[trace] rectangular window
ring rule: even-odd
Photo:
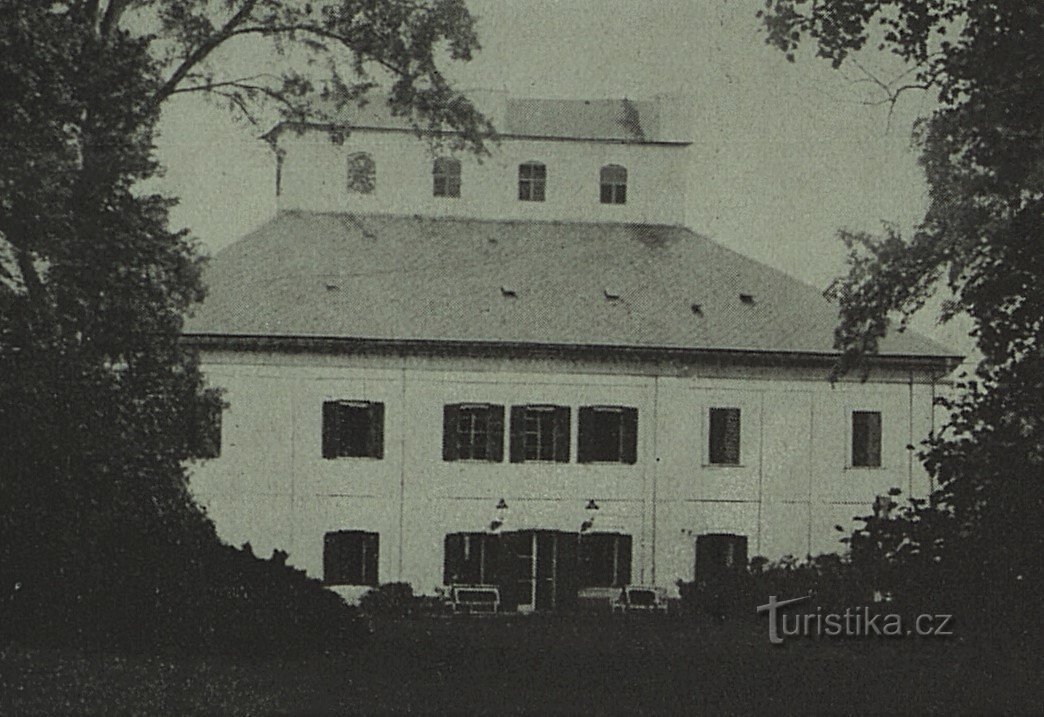
[[[444,543],[444,584],[493,584],[497,582],[496,570],[499,557],[498,547],[499,536],[488,533],[457,533],[445,535]]]
[[[461,164],[459,160],[448,158],[439,158],[434,161],[433,168],[433,196],[440,197],[459,198],[461,194]]]
[[[590,533],[579,536],[579,579],[580,587],[620,587],[630,584],[631,578],[632,540],[630,535],[611,533]]]
[[[740,461],[741,412],[739,408],[711,408],[709,412],[709,463],[717,465],[738,465]]]
[[[194,459],[212,459],[220,457],[221,449],[223,407],[221,403],[208,397],[207,402],[203,406],[197,401],[189,412],[189,424],[186,434],[188,438],[188,454]]]
[[[881,413],[877,411],[852,411],[852,443],[851,466],[856,467],[871,467],[876,468],[881,466]]]
[[[500,405],[478,404],[451,404],[444,407],[443,460],[447,461],[464,460],[473,460],[499,462],[503,460],[504,407]]]
[[[344,400],[323,402],[322,427],[322,458],[358,457],[383,458],[384,403]]]
[[[524,163],[519,166],[519,200],[543,202],[545,198],[546,178],[546,166],[540,163]]]
[[[591,406],[579,408],[579,434],[578,463],[609,462],[632,464],[636,463],[638,413],[636,408],[613,406]]]
[[[511,462],[544,461],[569,462],[570,422],[570,408],[561,406],[513,406],[511,412]]]
[[[379,533],[344,530],[326,533],[324,537],[323,556],[323,565],[324,583],[331,585],[351,585],[374,586],[378,585],[378,569]]]

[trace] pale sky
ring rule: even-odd
[[[766,46],[755,14],[764,0],[513,0],[468,0],[484,48],[470,64],[445,68],[459,86],[505,89],[515,96],[567,98],[645,98],[664,93],[694,96],[697,106],[688,212],[691,229],[822,289],[844,269],[844,250],[835,233],[841,227],[878,233],[884,220],[907,230],[923,215],[927,190],[909,137],[913,121],[933,108],[931,96],[905,94],[890,114],[887,104],[867,105],[863,100],[880,98],[871,81],[855,69],[843,76],[809,54],[791,65],[778,50]],[[255,129],[234,123],[227,113],[186,95],[165,106],[158,154],[167,171],[159,189],[182,199],[173,216],[175,226],[188,226],[209,252],[216,252],[274,214],[274,160]],[[957,326],[936,327],[930,313],[915,321],[916,328],[960,349],[968,346]],[[879,78],[892,77],[903,69],[883,56],[867,55],[862,65]]]

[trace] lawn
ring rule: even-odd
[[[781,646],[769,645],[764,621],[736,621],[724,624],[668,619],[535,617],[432,619],[377,624],[367,646],[348,656],[256,661],[89,655],[11,648],[0,655],[0,713],[203,713],[238,714],[405,711],[422,712],[652,712],[880,712],[927,713],[1038,712],[1043,704],[1040,663],[1011,644],[979,648],[959,640],[793,640]]]

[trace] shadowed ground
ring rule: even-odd
[[[368,645],[352,656],[247,662],[216,658],[123,657],[9,649],[0,655],[0,713],[218,713],[225,714],[371,712],[379,711],[515,713],[520,712],[774,712],[1035,713],[1043,703],[1038,652],[1026,639],[1021,647],[999,639],[985,649],[955,638],[930,640],[867,638],[857,640],[793,639],[781,647],[768,644],[766,621],[739,621],[723,625],[668,619],[513,618],[378,623]]]

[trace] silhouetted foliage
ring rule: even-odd
[[[884,237],[841,233],[850,249],[850,271],[827,292],[841,303],[841,323],[835,338],[844,355],[841,370],[851,369],[872,353],[898,313],[902,327],[942,283],[948,292],[941,320],[966,312],[974,322],[973,334],[982,357],[973,380],[962,382],[957,398],[942,402],[952,413],[946,428],[929,439],[921,456],[939,486],[929,503],[910,506],[894,518],[874,520],[852,538],[852,551],[867,550],[874,543],[904,580],[920,582],[926,591],[935,590],[918,575],[943,576],[966,594],[982,594],[1003,602],[1011,613],[1041,614],[1039,578],[1044,535],[1039,526],[1044,507],[1044,258],[1040,233],[1044,222],[1044,31],[1044,6],[1034,2],[942,0],[888,0],[881,2],[770,0],[764,16],[769,41],[791,57],[800,43],[809,42],[837,68],[870,45],[908,62],[910,71],[894,83],[881,83],[891,102],[912,88],[935,92],[939,106],[917,124],[916,135],[931,197],[926,216],[909,238],[892,229]],[[995,615],[1005,611],[995,602],[989,602]]]
[[[295,625],[307,636],[320,637],[315,616],[325,616],[335,635],[346,622],[347,608],[334,596],[277,562],[260,561],[219,544],[212,525],[189,493],[186,463],[213,451],[198,440],[222,399],[203,385],[194,355],[178,340],[185,314],[203,295],[200,255],[188,234],[168,229],[170,199],[140,190],[158,172],[152,140],[161,105],[171,95],[192,92],[219,98],[251,118],[269,100],[288,118],[319,120],[375,84],[373,67],[390,80],[390,105],[420,127],[446,126],[460,131],[463,143],[478,151],[489,127],[473,106],[446,83],[434,58],[444,49],[453,60],[466,60],[477,47],[472,21],[461,0],[340,2],[110,0],[101,2],[0,0],[0,296],[0,601],[4,605],[3,637],[63,639],[82,644],[192,644],[228,650],[287,640]],[[246,79],[225,74],[220,50],[234,43],[255,43],[285,68]],[[293,61],[315,75],[293,71]]]

